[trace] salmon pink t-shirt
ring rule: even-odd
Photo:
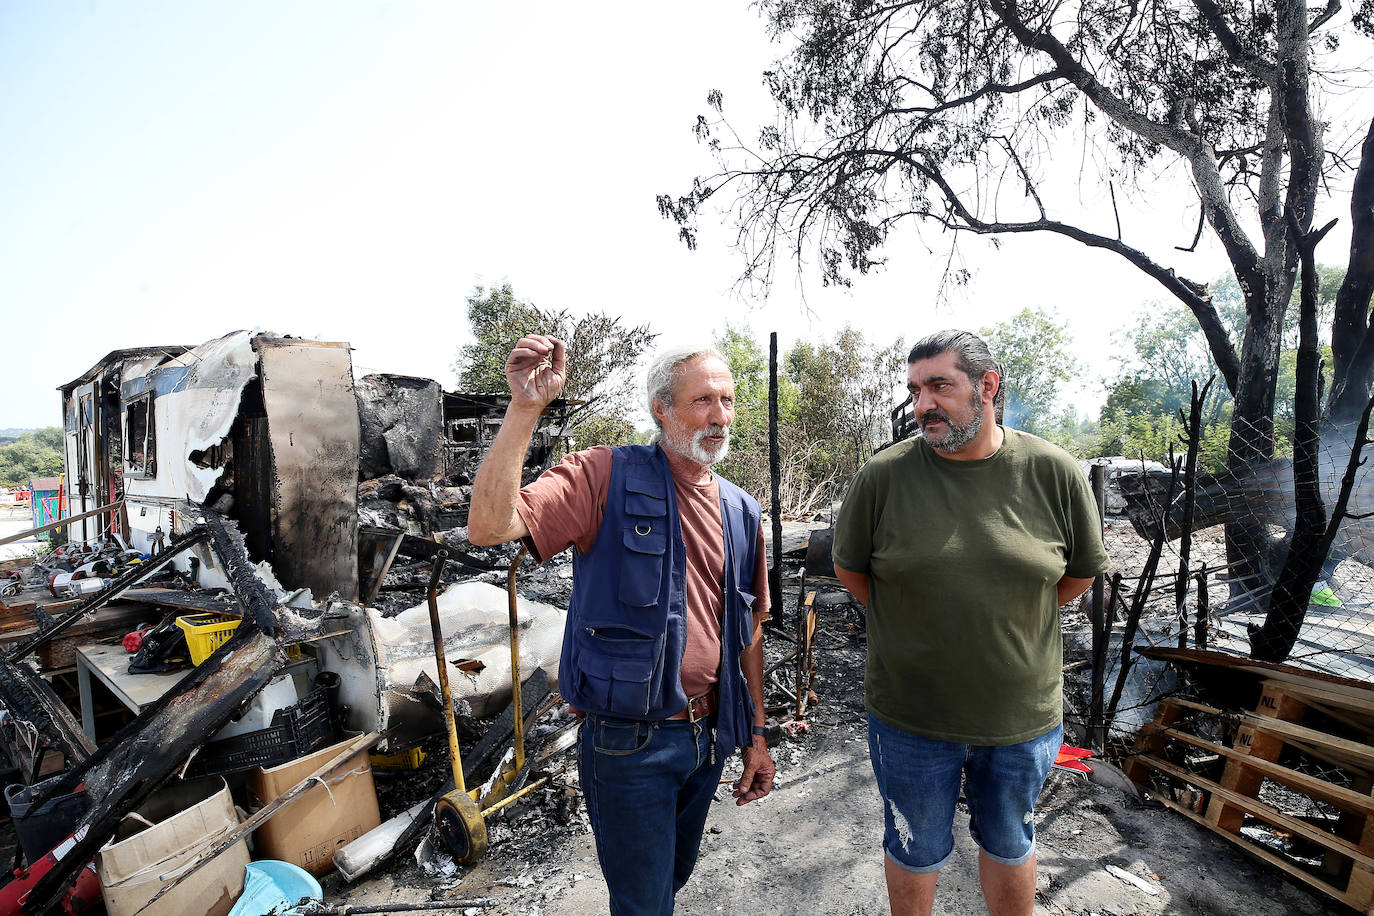
[[[723,611],[724,551],[718,487],[712,476],[698,485],[673,475],[686,553],[686,638],[681,674],[682,687],[689,698],[707,694],[717,682],[721,655],[721,623]],[[520,491],[516,508],[530,532],[534,556],[540,563],[571,546],[582,554],[591,550],[603,518],[614,452],[603,446],[571,454]],[[760,525],[752,592],[756,593],[755,621],[766,619],[768,609],[767,568],[763,531]]]

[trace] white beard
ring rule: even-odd
[[[712,425],[695,432],[690,441],[664,433],[663,440],[665,447],[705,467],[711,466],[725,459],[729,453],[730,437],[729,427]],[[704,442],[705,437],[722,434],[726,440],[714,451],[708,448]]]

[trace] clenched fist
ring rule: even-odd
[[[505,372],[514,405],[533,407],[542,410],[561,393],[566,377],[566,348],[564,343],[556,338],[537,335],[531,335],[520,340],[505,363]]]

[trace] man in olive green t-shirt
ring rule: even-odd
[[[837,522],[833,556],[840,581],[868,608],[866,687],[871,759],[885,808],[885,871],[892,914],[930,914],[939,870],[953,853],[952,821],[962,779],[968,801],[985,900],[992,916],[1032,913],[1035,884],[1034,805],[1062,739],[1060,606],[1079,596],[1108,564],[1095,503],[1076,461],[1052,444],[996,423],[1003,396],[1001,369],[982,340],[969,332],[945,331],[919,342],[909,356],[908,385],[921,435],[876,454],[855,477]]]

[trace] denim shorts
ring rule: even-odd
[[[911,872],[926,873],[941,870],[953,853],[952,825],[962,779],[970,813],[970,833],[979,847],[993,860],[1012,867],[1027,862],[1035,852],[1034,806],[1062,742],[1062,724],[1036,738],[1013,745],[967,745],[926,738],[886,725],[870,714],[868,718],[870,758],[884,806],[884,850],[897,865]]]

